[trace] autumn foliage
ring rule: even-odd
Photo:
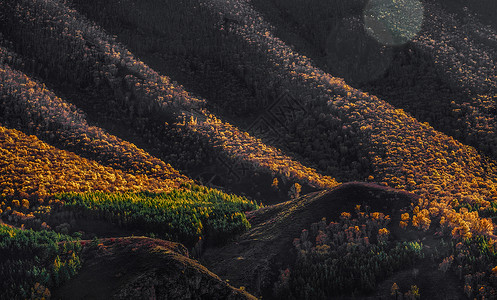
[[[19,283],[8,282],[9,294],[18,293],[24,298],[49,296],[49,289],[74,275],[79,267],[77,249],[62,242],[71,239],[47,230],[69,231],[69,226],[56,223],[54,215],[111,222],[123,229],[137,230],[194,246],[204,239],[225,242],[251,228],[244,211],[261,208],[253,199],[298,201],[301,194],[335,187],[342,181],[364,181],[412,193],[415,201],[395,216],[370,211],[342,212],[335,222],[322,221],[311,225],[294,240],[295,262],[282,270],[273,291],[282,298],[326,298],[338,295],[373,292],[380,280],[427,258],[438,272],[456,274],[467,297],[496,298],[497,272],[494,219],[497,215],[497,96],[497,31],[466,7],[458,14],[450,13],[443,1],[424,1],[425,19],[421,31],[411,40],[394,48],[377,44],[378,56],[391,56],[384,70],[368,70],[379,76],[362,81],[339,70],[340,52],[348,51],[337,36],[354,34],[360,45],[357,70],[369,69],[373,60],[366,51],[373,39],[363,32],[363,0],[343,1],[252,0],[207,1],[109,0],[0,0],[0,217],[13,225],[45,230],[40,233],[0,225],[0,253],[9,259],[0,262],[0,271]],[[432,235],[437,247],[428,259],[420,241],[399,239],[397,234]],[[416,284],[402,294],[396,282],[388,293],[414,298],[423,293]],[[20,251],[39,251],[49,256],[21,257],[6,248],[14,246]],[[236,196],[220,189],[248,196]]]

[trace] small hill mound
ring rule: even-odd
[[[405,192],[368,183],[353,182],[344,184],[330,190],[309,194],[295,200],[260,209],[247,216],[251,223],[253,229],[242,235],[237,241],[223,247],[207,249],[202,258],[202,262],[220,276],[228,279],[236,286],[246,286],[248,290],[257,294],[262,293],[271,288],[276,277],[277,271],[291,264],[295,257],[292,244],[294,238],[300,236],[302,229],[309,228],[312,224],[324,218],[329,220],[338,218],[342,211],[351,210],[357,205],[369,206],[373,210],[383,211],[389,213],[399,210],[416,201],[418,196]]]
[[[256,299],[244,291],[234,288],[204,267],[188,257],[188,251],[180,244],[142,237],[129,237],[117,239],[105,239],[98,242],[92,242],[86,241],[83,253],[85,263],[79,274],[53,293],[54,299],[142,299],[146,298],[177,299],[211,298],[222,299]]]

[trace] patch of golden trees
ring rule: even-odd
[[[94,161],[82,158],[70,152],[60,150],[46,144],[34,136],[28,136],[17,130],[0,127],[0,177],[0,195],[1,199],[21,197],[43,198],[51,194],[70,191],[80,191],[80,192],[97,190],[104,191],[146,190],[165,191],[170,190],[170,186],[165,186],[161,181],[142,175],[133,175],[101,165]],[[29,207],[28,199],[20,201],[16,199],[11,203],[15,207]]]

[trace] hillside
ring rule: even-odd
[[[181,25],[185,31],[194,33],[192,39],[198,34],[193,28],[208,29],[207,36],[218,36],[224,43],[214,43],[212,51],[224,53],[219,63],[226,65],[228,70],[234,66],[243,68],[243,77],[248,77],[248,85],[261,93],[256,99],[267,98],[270,104],[275,95],[288,93],[301,108],[286,103],[278,104],[278,98],[261,118],[270,124],[268,130],[262,132],[262,138],[270,137],[271,143],[285,148],[326,174],[336,177],[341,181],[354,180],[369,180],[426,195],[426,207],[436,194],[439,202],[447,202],[452,200],[439,200],[446,197],[459,199],[470,190],[475,203],[482,206],[489,206],[495,194],[495,162],[471,148],[437,131],[429,125],[418,121],[405,112],[376,97],[353,88],[341,79],[332,76],[313,66],[309,59],[295,52],[281,40],[271,34],[271,27],[249,4],[234,1],[207,7],[209,13],[203,18],[187,19]],[[209,31],[220,31],[215,14],[219,10],[225,15],[238,15],[238,21],[231,24],[221,34]],[[151,13],[148,19],[158,21],[151,24],[157,33],[168,34],[165,30],[160,30],[161,21]],[[133,17],[126,15],[134,5],[115,4],[124,12],[126,23]],[[182,3],[177,6],[185,12],[195,9],[195,4]],[[287,111],[281,112],[279,105],[292,107]],[[472,186],[473,179],[481,183],[482,187]],[[159,7],[154,10],[142,10],[144,14],[158,11]],[[234,50],[244,48],[243,57]],[[261,107],[259,103],[247,103],[252,107]]]
[[[6,299],[140,298],[191,299],[348,299],[357,298],[434,299],[443,290],[446,299],[491,299],[497,296],[497,251],[494,219],[497,215],[497,69],[497,24],[489,13],[495,6],[491,1],[379,0],[328,1],[266,0],[107,0],[0,0],[0,280]]]
[[[169,165],[138,148],[134,145],[109,134],[97,127],[88,125],[84,115],[77,111],[76,107],[59,98],[45,87],[22,73],[12,69],[7,65],[3,65],[0,75],[3,83],[1,112],[4,121],[4,125],[34,134],[62,149],[72,151],[90,159],[94,159],[105,165],[125,171],[140,174],[144,174],[164,180],[176,179],[178,183],[170,186],[179,186],[180,183],[189,181]],[[4,49],[0,49],[4,58],[12,54]]]

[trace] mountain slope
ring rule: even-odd
[[[495,91],[495,50],[496,30],[482,22],[484,12],[481,8],[489,4],[482,1],[470,5],[452,2],[448,4],[440,1],[423,1],[424,13],[423,25],[419,33],[403,45],[392,47],[381,44],[364,28],[363,9],[366,1],[347,2],[340,10],[338,1],[309,5],[295,1],[274,1],[253,1],[260,12],[275,24],[277,34],[289,44],[295,44],[299,53],[308,55],[323,70],[335,76],[342,77],[352,86],[375,95],[395,106],[404,109],[422,122],[429,122],[434,128],[478,149],[484,153],[495,157],[495,128],[493,95]],[[399,23],[400,27],[408,25]]]
[[[114,107],[106,104],[117,104],[136,124],[140,133],[149,139],[156,138],[162,143],[168,144],[167,136],[171,134],[179,148],[168,147],[174,151],[163,157],[174,165],[178,162],[182,170],[188,164],[192,165],[189,169],[205,168],[209,161],[216,162],[216,156],[228,165],[226,177],[230,177],[230,169],[243,163],[248,166],[249,176],[245,180],[258,174],[265,174],[258,182],[266,181],[267,187],[258,190],[263,193],[270,185],[273,177],[278,176],[288,187],[295,181],[305,185],[309,189],[335,186],[336,182],[331,178],[320,174],[285,155],[274,147],[265,147],[256,139],[223,122],[221,126],[211,126],[212,115],[202,108],[204,101],[191,96],[179,86],[172,84],[170,79],[160,75],[143,63],[133,57],[131,53],[75,11],[63,4],[53,0],[49,3],[23,2],[18,8],[26,13],[9,14],[17,9],[15,4],[5,0],[6,9],[1,19],[5,25],[4,34],[17,47],[22,50],[21,54],[36,60],[35,65],[47,69],[48,77],[73,86],[74,90],[90,87],[109,97],[106,103],[97,97],[92,99],[111,113]],[[164,121],[174,124],[176,131],[164,132]],[[60,51],[67,48],[76,60],[68,60],[65,54]],[[241,143],[225,138],[225,134],[236,136]],[[27,11],[35,19],[34,23],[25,19]],[[32,28],[37,33],[36,38],[30,36]],[[44,39],[45,43],[35,43],[35,39]],[[58,18],[61,22],[51,22],[52,17]],[[259,149],[251,156],[247,156],[253,149]],[[203,140],[206,133],[212,140]],[[238,188],[247,186],[239,183]],[[69,75],[67,70],[75,70]],[[188,120],[196,120],[187,125]],[[227,145],[220,147],[218,143]],[[226,133],[220,130],[230,130]]]
[[[24,197],[28,194],[33,200],[39,197],[44,197],[48,195],[65,191],[88,191],[92,190],[113,191],[136,190],[150,190],[161,191],[170,189],[169,184],[141,175],[133,175],[101,165],[93,161],[82,158],[72,153],[54,148],[46,144],[33,136],[28,136],[17,130],[0,127],[0,144],[2,145],[1,176],[2,197]]]

